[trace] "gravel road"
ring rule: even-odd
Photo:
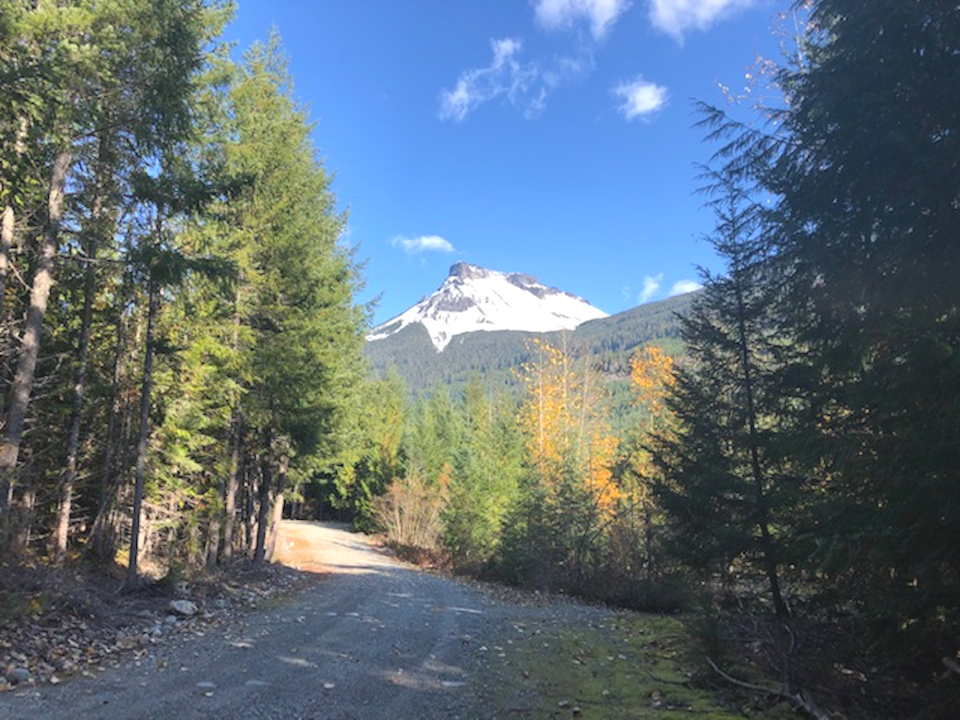
[[[38,686],[0,696],[0,720],[79,719],[297,718],[366,719],[496,718],[507,714],[501,704],[505,677],[515,671],[503,660],[505,639],[524,623],[558,622],[557,609],[512,603],[470,584],[425,573],[400,563],[369,543],[364,536],[319,523],[287,522],[281,542],[289,563],[324,573],[310,589],[200,636],[162,646],[138,663],[107,670],[93,678],[77,678],[58,686]],[[577,605],[575,611],[579,620],[605,611]]]

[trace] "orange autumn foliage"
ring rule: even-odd
[[[676,382],[674,371],[674,359],[656,346],[646,346],[634,354],[631,359],[631,379],[637,394],[637,401],[645,408],[654,424],[663,418],[665,412],[664,399]]]
[[[593,373],[585,363],[577,369],[567,352],[541,340],[532,340],[530,347],[533,360],[521,367],[520,375],[527,391],[527,398],[521,408],[519,420],[526,438],[527,450],[544,483],[552,489],[564,467],[575,467],[594,503],[604,512],[611,512],[622,495],[611,470],[617,454],[617,439],[612,435],[608,424],[599,414],[601,390]]]

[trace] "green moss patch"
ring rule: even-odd
[[[516,623],[502,645],[489,649],[488,667],[498,676],[491,700],[504,717],[572,717],[603,720],[691,716],[723,720],[754,714],[776,718],[796,718],[792,710],[782,702],[759,710],[746,699],[697,682],[705,667],[683,622],[678,618],[625,613],[578,625],[558,622]]]

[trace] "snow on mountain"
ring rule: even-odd
[[[455,335],[476,331],[510,330],[544,332],[574,328],[588,320],[607,317],[607,314],[580,298],[552,287],[545,286],[532,276],[518,273],[502,273],[459,261],[451,267],[450,274],[438,290],[403,313],[374,328],[367,339],[372,341],[385,338],[412,324],[419,323],[425,326],[438,352],[443,350]]]

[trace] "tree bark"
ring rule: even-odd
[[[289,459],[284,456],[280,458],[277,476],[277,484],[267,536],[265,559],[269,560],[273,560],[275,553],[280,524],[283,516],[284,502],[284,493]]]
[[[243,433],[243,425],[242,416],[238,413],[234,429],[231,456],[230,471],[225,490],[224,507],[223,545],[220,557],[225,564],[233,560],[233,547],[236,522],[236,501],[240,477],[240,464]]]
[[[220,554],[221,531],[223,526],[223,508],[219,506],[220,499],[224,496],[225,490],[226,482],[221,473],[218,483],[216,498],[217,506],[211,514],[206,535],[206,566],[208,571],[212,571],[218,565]]]
[[[15,234],[16,216],[12,201],[5,204],[0,222],[0,313],[5,306],[5,291],[7,279],[12,266],[11,253]],[[14,163],[25,153],[25,140],[28,122],[22,118],[20,124],[14,144]],[[12,192],[12,188],[7,188],[7,192]]]
[[[5,287],[11,264],[11,257],[15,228],[15,212],[13,206],[8,204],[4,207],[0,224],[0,308],[5,307]]]
[[[19,349],[17,367],[10,393],[10,404],[7,412],[5,432],[0,447],[0,517],[8,516],[26,416],[34,383],[43,323],[53,282],[53,265],[59,246],[59,237],[62,220],[66,180],[73,155],[68,151],[61,151],[56,157],[53,167],[48,198],[48,217],[42,238],[41,251],[31,289],[30,302]]]
[[[262,564],[266,558],[266,538],[270,513],[272,489],[272,471],[269,433],[266,440],[267,449],[263,454],[261,462],[262,469],[261,474],[261,481],[258,494],[258,502],[256,545],[253,560],[255,564]]]
[[[244,546],[243,548],[245,557],[250,557],[252,552],[256,521],[253,482],[250,475],[257,472],[258,464],[254,462],[248,465],[245,458],[244,465],[243,481],[245,506],[244,519]]]
[[[93,302],[96,291],[96,272],[92,262],[96,256],[103,210],[103,197],[99,192],[93,203],[91,224],[86,251],[89,262],[85,268],[85,282],[80,334],[78,345],[78,367],[73,393],[73,407],[67,445],[65,469],[61,481],[53,550],[54,558],[61,560],[67,551],[70,518],[74,488],[77,476],[77,460],[89,361],[88,352],[92,324]]]
[[[159,292],[154,283],[151,270],[150,274],[148,310],[140,404],[139,426],[130,549],[127,579],[128,584],[136,584],[138,580],[138,569],[139,535],[143,501],[149,434],[149,418],[151,402],[153,360],[155,349],[155,326],[159,305]]]
[[[107,426],[102,469],[100,502],[90,535],[90,544],[96,555],[102,559],[112,559],[116,550],[116,540],[114,516],[120,497],[120,481],[113,476],[114,457],[121,407],[121,390],[124,342],[125,342],[122,309],[117,318],[114,362],[111,391],[112,395]],[[126,292],[120,293],[125,298]]]

